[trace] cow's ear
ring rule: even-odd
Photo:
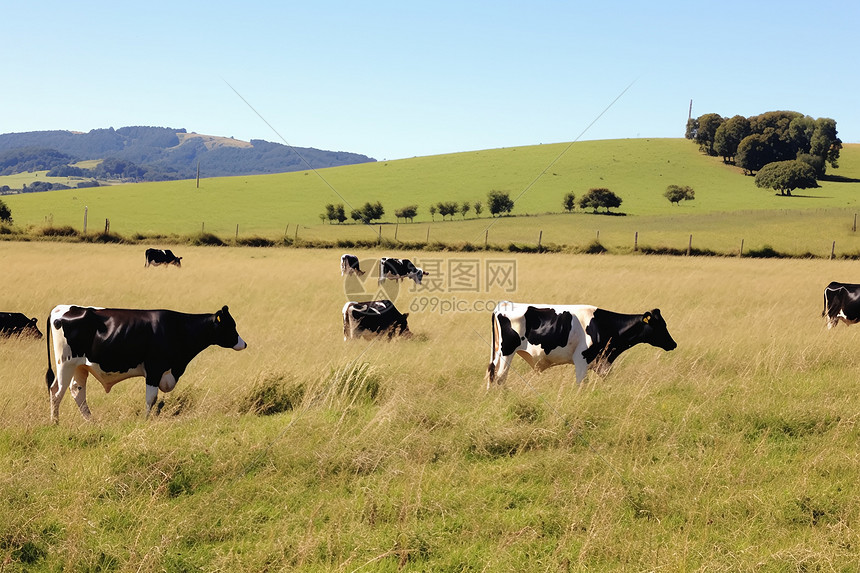
[[[642,320],[645,324],[648,324],[650,321],[652,316],[651,312],[648,312],[644,313]]]
[[[406,313],[402,315],[402,317],[405,321],[408,318],[409,314],[410,313]]]

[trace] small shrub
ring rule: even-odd
[[[274,241],[261,237],[249,237],[245,238],[239,238],[235,243],[240,246],[259,247],[271,247],[275,245]]]
[[[304,393],[304,388],[301,384],[288,387],[284,384],[284,378],[280,376],[270,376],[253,385],[248,393],[242,400],[239,407],[241,413],[248,413],[260,416],[272,415],[292,410],[302,401]]]
[[[191,238],[191,244],[197,246],[224,246],[225,242],[215,235],[211,233],[201,232]]]
[[[66,225],[67,226],[55,227],[46,227],[41,229],[40,234],[47,237],[74,237],[79,236],[79,232],[73,227]]]

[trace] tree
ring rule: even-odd
[[[0,198],[0,222],[9,223],[9,224],[13,223],[13,219],[11,210],[4,201]]]
[[[383,218],[384,213],[384,209],[380,201],[374,203],[366,202],[361,209],[362,218],[365,222],[369,223]]]
[[[838,161],[842,147],[842,141],[837,137],[836,122],[829,118],[820,118],[815,121],[813,133],[810,144],[810,153],[821,157],[834,168],[838,168]]]
[[[413,220],[417,213],[418,208],[417,205],[409,205],[396,210],[395,211],[395,216],[397,219],[402,218],[411,222]]]
[[[437,207],[435,205],[431,205],[429,208],[429,211],[431,215],[432,220],[435,221],[435,215],[437,211]]]
[[[336,221],[340,224],[346,220],[345,209],[343,204],[327,204],[325,207],[326,213],[321,217],[325,220],[328,220],[329,222]]]
[[[350,218],[354,221],[359,222],[359,221],[368,222],[364,220],[364,218],[363,213],[358,209],[353,209],[350,214]]]
[[[493,190],[488,193],[488,207],[492,216],[500,215],[504,213],[510,213],[514,206],[514,201],[510,199],[509,193],[503,191]]]
[[[610,190],[606,188],[591,188],[580,200],[580,207],[584,209],[591,207],[596,214],[598,208],[605,208],[608,214],[610,208],[618,208],[621,204],[623,200]]]
[[[694,191],[690,186],[669,185],[664,193],[664,195],[671,203],[678,204],[683,200],[694,200]]]
[[[739,145],[735,157],[735,164],[743,169],[744,173],[748,175],[753,175],[765,165],[772,160],[772,155],[768,147],[767,137],[761,134],[751,134],[743,139]]]
[[[563,202],[563,206],[566,211],[571,212],[575,207],[575,195],[573,192],[569,192],[564,195]]]
[[[716,154],[722,157],[725,163],[729,163],[733,161],[740,143],[750,132],[749,120],[743,116],[737,115],[728,119],[717,128],[714,138],[714,150]]]
[[[449,202],[441,202],[437,203],[437,207],[439,214],[443,215],[443,221],[446,216],[452,216],[459,211],[459,206],[457,202],[447,201]]]
[[[760,169],[755,178],[756,187],[769,188],[779,191],[781,195],[790,195],[794,189],[805,189],[818,187],[813,167],[800,160],[771,162]]]
[[[481,202],[480,201],[476,201],[473,206],[476,216],[476,217],[480,217],[481,212],[482,214],[483,207]]]
[[[471,209],[471,205],[469,202],[465,201],[461,203],[460,207],[460,211],[463,218],[465,218],[465,217]]]
[[[723,117],[715,113],[701,115],[697,120],[698,124],[695,140],[699,145],[700,150],[712,156],[716,154],[714,150],[714,143],[716,131],[725,120]]]

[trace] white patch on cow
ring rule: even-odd
[[[241,337],[242,336],[238,336],[238,338],[237,342],[232,348],[237,351],[243,350],[243,349],[247,348],[247,344],[246,343]]]
[[[589,324],[597,307],[590,305],[561,305],[503,302],[498,304],[492,313],[494,317],[501,315],[509,319],[513,330],[520,335],[520,343],[510,355],[502,355],[502,338],[501,325],[495,317],[493,323],[495,344],[491,352],[491,367],[493,371],[493,378],[500,385],[505,382],[514,354],[520,355],[534,370],[541,371],[553,366],[565,364],[573,364],[575,368],[576,382],[580,383],[585,377],[589,366],[582,354],[592,343],[591,337],[585,330],[582,324]],[[554,310],[559,315],[568,311],[571,315],[571,326],[566,345],[559,347],[554,347],[548,352],[539,344],[531,344],[522,334],[526,331],[525,314],[529,307]],[[488,374],[486,387],[489,389],[491,381]]]

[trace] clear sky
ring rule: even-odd
[[[516,1],[477,2],[437,0],[430,2],[207,1],[83,2],[10,2],[2,9],[0,115],[0,133],[61,129],[78,131],[135,125],[185,128],[190,132],[361,153],[382,160],[482,149],[595,139],[682,137],[691,99],[693,117],[712,112],[728,117],[784,109],[837,120],[838,136],[846,143],[860,142],[860,42],[860,2],[730,0],[722,2]]]

